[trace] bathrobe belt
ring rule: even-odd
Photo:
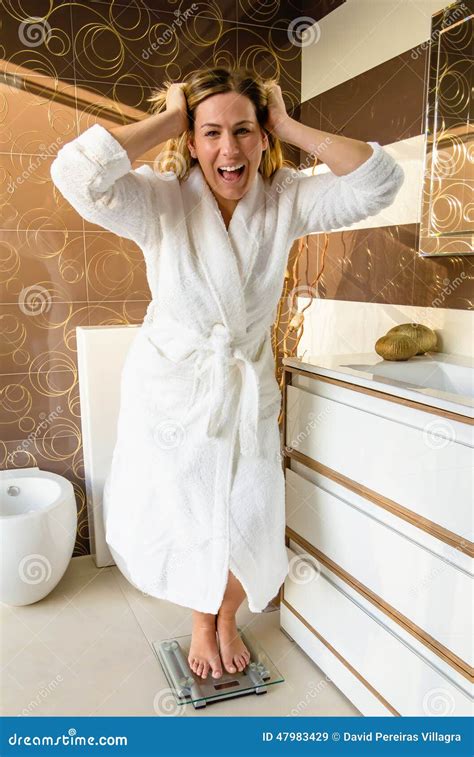
[[[239,436],[242,455],[250,456],[258,453],[259,382],[255,364],[247,355],[245,348],[252,342],[248,334],[243,338],[233,337],[223,323],[215,323],[209,336],[201,336],[196,347],[198,352],[195,365],[193,387],[189,403],[190,407],[194,401],[199,379],[205,374],[209,382],[210,407],[208,416],[207,433],[209,437],[217,436],[226,422],[225,403],[226,393],[229,389],[229,374],[231,366],[237,365],[240,371],[242,380],[241,393],[238,410]],[[264,338],[260,332],[260,341]]]

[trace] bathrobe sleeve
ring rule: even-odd
[[[351,172],[344,175],[335,175],[330,171],[322,174],[310,175],[297,172],[295,195],[293,199],[291,237],[296,239],[306,234],[337,229],[376,214],[382,209],[391,205],[404,180],[404,172],[400,165],[376,142],[367,142],[373,147],[373,152],[366,161]]]
[[[133,170],[127,152],[108,130],[99,124],[95,124],[79,136],[62,147],[51,165],[50,172],[53,182],[63,196],[83,218],[112,232],[135,242],[143,248],[159,233],[159,213],[153,213],[153,187],[149,177],[150,169],[147,165]]]

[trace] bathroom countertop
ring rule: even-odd
[[[474,417],[473,379],[474,375],[474,362],[470,357],[451,355],[439,352],[416,356],[406,361],[385,361],[376,352],[370,353],[359,353],[294,357],[285,357],[282,362],[285,366],[298,368],[314,374],[345,381],[350,383],[463,415],[470,418]]]

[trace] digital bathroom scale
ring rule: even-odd
[[[201,708],[215,702],[253,693],[259,695],[266,693],[268,686],[283,682],[284,679],[261,646],[249,630],[244,631],[237,629],[251,656],[249,664],[241,672],[229,673],[224,668],[220,678],[214,679],[210,670],[205,680],[190,669],[187,661],[192,635],[152,642],[153,648],[160,662],[177,704],[182,705],[192,703],[195,709]]]

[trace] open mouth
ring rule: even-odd
[[[221,178],[227,183],[234,183],[238,182],[243,175],[245,170],[245,165],[240,166],[242,167],[231,170],[225,170],[225,168],[218,168],[217,170]]]

